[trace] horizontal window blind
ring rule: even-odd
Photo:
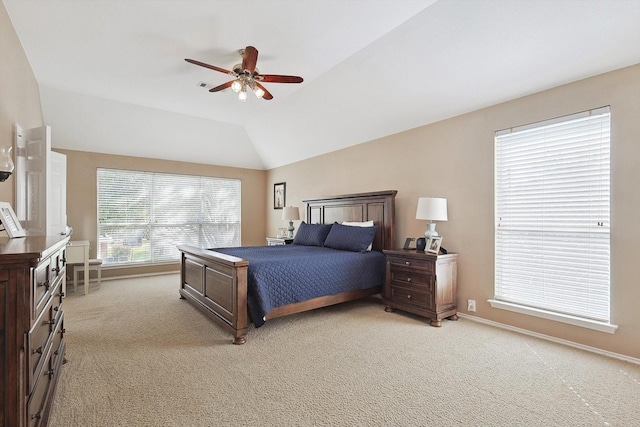
[[[241,198],[241,180],[210,177],[119,170],[99,168],[97,172],[98,202],[98,255],[106,263],[126,263],[171,261],[180,259],[177,244],[189,244],[202,247],[240,246]]]
[[[540,309],[606,322],[610,321],[610,113],[608,107],[495,133],[495,299]]]

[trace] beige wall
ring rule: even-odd
[[[399,247],[406,236],[417,237],[424,233],[425,223],[414,218],[418,196],[447,197],[449,205],[449,221],[436,226],[443,238],[443,246],[459,254],[458,306],[460,311],[466,311],[466,299],[477,300],[477,316],[494,321],[617,353],[640,358],[640,311],[636,307],[640,294],[636,264],[640,256],[640,184],[640,69],[637,65],[532,95],[367,143],[272,170],[267,185],[271,193],[274,182],[287,182],[287,205],[299,205],[304,213],[303,198],[308,197],[392,189],[398,190],[396,210],[397,216],[396,243]],[[619,325],[617,332],[612,335],[492,308],[486,301],[493,297],[493,224],[493,157],[494,131],[586,110],[610,104],[612,113],[612,183],[611,292],[612,322]],[[268,203],[267,231],[271,234],[284,223]]]
[[[258,245],[265,244],[265,228],[264,207],[266,203],[265,181],[267,176],[265,171],[161,160],[55,149],[67,156],[67,222],[74,229],[72,240],[87,240],[91,242],[90,256],[95,258],[97,249],[97,198],[96,175],[97,168],[106,168],[219,177],[240,179],[242,188],[242,245]],[[111,269],[102,269],[105,277],[158,272],[178,269],[178,263],[169,265]]]
[[[4,6],[0,1],[0,146],[13,146],[15,138],[14,126],[17,121],[24,129],[42,126],[43,121],[38,84]],[[14,205],[15,183],[12,175],[8,180],[0,184],[0,201],[7,201]],[[12,151],[12,155],[16,154]]]

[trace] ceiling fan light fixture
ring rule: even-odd
[[[238,99],[242,102],[246,102],[247,98],[247,94],[246,90],[241,90],[238,95]]]
[[[237,93],[241,92],[243,84],[238,80],[236,80],[232,83],[231,88],[235,93]]]
[[[265,92],[261,88],[257,87],[255,88],[254,89],[254,93],[257,98],[262,98],[264,96]]]

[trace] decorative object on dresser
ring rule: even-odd
[[[284,182],[274,184],[274,209],[283,209],[286,203],[286,183]]]
[[[266,238],[267,242],[267,246],[276,246],[280,245],[291,244],[293,241],[293,239],[286,238],[286,236],[284,237],[268,237]]]
[[[322,245],[335,225],[357,232],[368,233],[374,228],[373,240],[349,253],[348,259],[361,258],[361,260],[376,258],[380,259],[379,284],[367,283],[367,288],[352,287],[348,290],[343,290],[290,303],[278,304],[267,310],[262,318],[256,319],[263,323],[267,320],[361,298],[380,293],[384,284],[385,259],[381,251],[392,248],[394,243],[395,190],[307,199],[306,217],[310,224],[302,223],[293,244],[274,248],[260,248],[276,254],[292,253],[295,249],[315,248],[324,251],[339,251]],[[249,260],[221,251],[236,253],[249,248],[204,249],[186,245],[178,245],[181,252],[181,271],[180,296],[234,335],[234,344],[244,344],[251,320],[248,304],[254,291],[249,289]],[[291,276],[309,276],[306,268],[308,264],[300,265],[300,262],[310,262],[308,257],[291,266]],[[344,221],[364,222],[372,220],[376,227],[348,227],[338,224]],[[319,280],[309,290],[316,292],[323,288],[329,280]],[[343,273],[347,270],[354,272],[354,268],[346,269],[334,269]],[[372,251],[365,250],[372,242]],[[363,274],[373,271],[360,269]],[[357,280],[361,274],[355,274]],[[349,279],[348,285],[354,285]]]
[[[386,304],[385,311],[390,312],[399,309],[431,319],[430,324],[435,327],[440,327],[442,319],[447,318],[454,320],[458,320],[456,303],[457,285],[457,254],[438,255],[416,251],[409,251],[401,249],[382,251],[386,256],[386,277],[383,295],[383,303]]]
[[[0,182],[3,182],[7,180],[13,172],[15,166],[11,157],[11,151],[12,147],[0,147]]]
[[[283,208],[282,217],[283,220],[289,220],[289,225],[287,229],[288,232],[287,237],[293,240],[295,227],[294,228],[293,221],[296,220],[300,220],[299,209],[300,208],[291,206]]]
[[[7,426],[46,426],[65,351],[63,297],[62,288],[66,273],[65,252],[69,236],[29,236],[22,239],[0,238],[0,338],[4,347],[0,352],[0,425]]]
[[[0,221],[9,238],[24,237],[26,233],[18,219],[10,204],[6,202],[0,202]]]
[[[447,210],[447,198],[420,197],[418,200],[416,215],[416,219],[424,220],[428,220],[427,227],[425,234],[425,239],[427,240],[432,236],[439,236],[435,229],[436,224],[433,221],[448,221]]]

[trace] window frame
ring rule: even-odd
[[[609,333],[615,332],[617,325],[611,324],[610,223],[610,206],[611,186],[610,182],[611,116],[609,106],[496,132],[494,140],[495,166],[494,195],[495,209],[494,246],[494,298],[488,301],[492,307],[567,323]],[[586,286],[569,283],[566,288],[552,275],[547,279],[542,278],[541,271],[549,270],[554,256],[570,263],[577,262],[578,256],[559,248],[555,254],[543,257],[541,265],[523,267],[518,265],[517,257],[540,255],[530,250],[540,242],[543,254],[545,244],[558,239],[559,234],[569,243],[584,238],[585,233],[599,243],[606,241],[606,267],[602,265],[594,268],[599,273],[606,269],[606,279],[598,279],[594,286]],[[597,231],[583,208],[597,211],[602,200],[595,202],[593,186],[580,182],[590,196],[578,199],[582,207],[571,207],[566,203],[558,204],[558,197],[567,197],[575,191],[567,185],[573,177],[573,162],[588,172],[596,169],[608,179],[597,190],[606,189],[606,213],[597,212],[606,220],[606,231],[598,216]],[[607,317],[603,314],[605,306],[599,305],[595,312],[580,312],[580,304],[569,298],[557,298],[570,290],[577,290],[578,295],[590,295],[593,287],[600,296],[599,304],[606,300]],[[598,131],[597,141],[592,143],[591,128],[585,137],[581,125],[599,121],[608,123],[607,129]],[[557,162],[553,170],[562,172],[554,182],[543,174],[550,169],[549,162]],[[515,274],[524,272],[528,268],[537,280],[515,279]],[[542,211],[546,227],[532,220],[538,210]],[[523,183],[515,184],[515,178],[506,179],[503,166],[508,163],[508,175],[517,175]],[[584,146],[588,146],[586,156],[575,155],[576,159],[567,159]],[[549,188],[558,184],[558,196],[552,196]],[[589,256],[596,257],[603,254],[589,247]],[[519,142],[524,145],[504,148],[505,141],[515,144]],[[567,216],[563,220],[562,215],[569,215],[574,224],[566,226]],[[607,148],[601,152],[592,152],[599,144]],[[517,153],[527,147],[532,154]],[[560,149],[556,148],[559,140],[566,144]],[[606,282],[607,296],[601,296]],[[502,197],[512,191],[512,199]],[[509,203],[518,205],[510,212]],[[502,217],[508,211],[506,226]],[[599,161],[607,164],[606,168],[597,165]],[[543,176],[539,185],[535,176]],[[592,178],[590,172],[588,178],[580,181],[588,181]],[[538,298],[538,288],[544,289]],[[536,189],[535,195],[526,194]],[[514,192],[509,187],[518,188]],[[540,167],[535,165],[537,159]]]
[[[163,264],[179,262],[180,255],[176,245],[187,244],[199,247],[239,246],[241,241],[241,208],[242,188],[240,179],[107,168],[100,167],[96,171],[97,227],[98,257],[104,260],[106,266],[126,267],[130,266]],[[135,181],[135,185],[122,185],[122,182]],[[111,218],[106,217],[105,209],[110,210]],[[128,203],[134,198],[136,203]],[[114,254],[114,247],[119,256]],[[224,244],[214,244],[220,241]]]

